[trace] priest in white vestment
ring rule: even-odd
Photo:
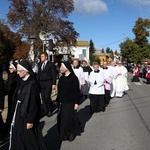
[[[125,94],[123,93],[129,89],[127,81],[127,69],[123,66],[121,61],[119,61],[117,66],[116,67],[116,76],[115,74],[116,82],[116,95],[114,96],[119,97],[121,97]]]
[[[111,98],[115,97],[116,89],[116,78],[115,78],[117,74],[116,65],[114,61],[112,61],[111,64],[110,68],[112,71],[112,79],[110,92],[110,96]]]

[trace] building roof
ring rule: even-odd
[[[96,50],[98,51],[95,51],[94,55],[103,56],[110,56],[112,54],[110,53],[102,53],[102,51],[100,50]]]
[[[150,59],[146,58],[145,58],[141,61],[146,62],[150,62]]]
[[[76,41],[76,43],[74,44],[69,44],[69,46],[80,46],[78,47],[82,46],[80,47],[85,46],[87,47],[88,46],[89,48],[89,42],[87,41]],[[56,43],[60,46],[61,45],[66,46],[67,44],[61,41],[61,42]]]
[[[89,42],[87,41],[77,41],[77,46],[89,46]]]
[[[94,55],[102,55],[104,54],[100,51],[102,50],[98,50],[96,51],[95,51]]]

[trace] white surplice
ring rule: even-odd
[[[85,79],[83,69],[82,67],[77,68],[73,68],[72,66],[72,68],[75,74],[78,78],[80,86],[81,89],[81,85],[84,84],[85,84]]]
[[[115,66],[113,67],[114,66],[110,66],[110,68],[112,71],[112,79],[110,93],[110,97],[114,97],[116,92],[116,80],[117,70]]]
[[[106,90],[110,90],[111,89],[111,85],[110,87],[112,80],[112,71],[110,67],[106,67],[108,68],[106,69],[101,68],[101,69],[103,72],[104,79],[106,80],[105,84],[105,88]]]
[[[105,94],[104,83],[104,78],[103,73],[104,72],[100,71],[97,73],[96,74],[93,70],[90,74],[89,79],[90,89],[89,90],[89,94],[100,95],[104,95]]]
[[[121,97],[125,94],[123,93],[129,89],[127,82],[127,69],[123,66],[116,66],[116,76],[115,74],[116,82],[116,97]],[[122,75],[117,75],[120,74]]]

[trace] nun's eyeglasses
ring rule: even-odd
[[[25,70],[17,70],[17,73],[20,73],[24,71]]]

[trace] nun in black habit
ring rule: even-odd
[[[12,119],[13,114],[12,110],[13,100],[13,96],[16,89],[18,83],[20,79],[17,73],[17,64],[16,62],[12,62],[9,67],[9,71],[7,84],[8,100],[8,110],[7,117],[6,121],[7,129],[10,130],[10,127]]]
[[[60,106],[58,114],[58,119],[57,121],[60,138],[63,141],[67,140],[69,141],[73,141],[77,135],[80,135],[83,131],[80,125],[80,123],[77,114],[78,105],[80,101],[80,94],[79,83],[78,79],[74,73],[71,66],[69,62],[63,62],[61,65],[60,70],[63,75],[60,77],[58,85],[58,97],[57,97],[60,104]]]
[[[22,60],[17,66],[17,72],[21,79],[22,80],[18,83],[14,96],[14,102],[15,104],[14,113],[11,126],[10,136],[10,140],[9,149],[12,150],[45,150],[47,149],[43,140],[42,133],[39,127],[40,110],[41,102],[40,104],[39,90],[38,83],[30,73],[31,67],[27,61],[26,60]]]

